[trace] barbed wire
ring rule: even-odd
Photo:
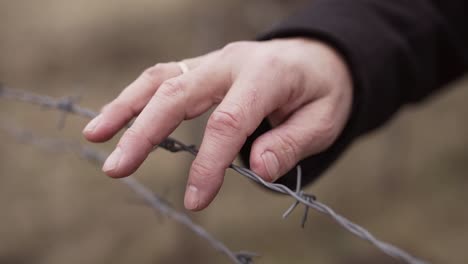
[[[293,198],[294,202],[286,211],[283,215],[285,219],[300,203],[305,206],[304,214],[302,220],[302,226],[304,226],[308,212],[308,208],[312,208],[319,212],[328,216],[338,224],[351,233],[360,238],[369,242],[384,253],[398,260],[411,264],[424,264],[428,263],[391,244],[378,239],[364,228],[356,224],[344,217],[336,213],[333,209],[318,201],[315,196],[304,193],[301,189],[301,181],[302,175],[301,168],[297,166],[297,183],[296,190],[292,190],[286,186],[281,184],[267,182],[254,172],[246,168],[231,163],[229,167],[245,177],[275,192],[287,195]],[[68,97],[57,99],[47,96],[39,95],[28,92],[12,89],[0,85],[0,97],[21,101],[38,105],[47,108],[56,109],[66,113],[71,113],[80,115],[89,118],[94,118],[97,113],[82,107]],[[198,151],[195,145],[187,145],[182,142],[169,137],[164,140],[157,146],[172,152],[187,152],[195,156],[197,155]]]
[[[226,255],[233,263],[240,264],[253,264],[253,258],[259,256],[258,254],[245,251],[235,252],[231,251],[225,244],[218,240],[202,227],[194,222],[188,215],[172,207],[165,199],[153,192],[141,183],[132,175],[118,180],[124,184],[158,213],[166,216],[185,226],[201,238],[206,240],[214,249]],[[102,166],[108,154],[88,146],[85,146],[73,141],[69,141],[52,138],[39,137],[32,132],[9,125],[0,124],[0,129],[2,130],[21,143],[31,145],[48,151],[57,152],[72,152],[90,163],[98,166]]]

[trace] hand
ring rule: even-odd
[[[303,158],[321,152],[331,145],[341,132],[349,116],[352,99],[352,81],[347,68],[341,57],[331,48],[318,41],[302,39],[284,39],[261,42],[238,42],[230,44],[222,49],[197,58],[184,60],[191,70],[183,75],[177,63],[158,64],[146,70],[115,99],[102,109],[102,113],[88,124],[84,131],[85,136],[89,141],[98,142],[109,140],[134,117],[138,116],[132,126],[125,132],[114,151],[109,157],[103,167],[104,172],[111,177],[122,177],[130,175],[142,164],[154,146],[166,138],[182,121],[196,117],[216,106],[208,121],[202,143],[190,171],[184,202],[187,209],[200,210],[209,205],[221,187],[226,169],[233,161],[247,138],[258,126],[264,118],[268,118],[274,128],[261,136],[254,142],[250,156],[251,169],[268,181],[274,181],[291,169]]]

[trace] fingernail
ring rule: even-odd
[[[120,147],[117,147],[106,160],[102,169],[105,172],[111,171],[117,168],[118,165],[122,155],[122,151]]]
[[[83,132],[90,133],[92,133],[95,129],[99,123],[101,118],[101,115],[99,115],[96,117],[91,121],[90,121],[84,129]]]
[[[276,156],[273,152],[269,151],[265,151],[261,156],[262,159],[264,163],[266,169],[272,181],[275,181],[279,176],[279,162]]]
[[[192,185],[188,185],[185,196],[185,202],[184,200],[185,207],[189,210],[194,210],[198,208],[199,202],[199,192],[198,188]]]

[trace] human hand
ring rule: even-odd
[[[347,68],[341,57],[331,48],[318,41],[302,39],[283,39],[260,42],[238,42],[230,44],[222,49],[197,58],[184,60],[190,70],[183,75],[177,63],[158,64],[146,70],[115,99],[103,108],[102,113],[88,124],[83,132],[88,141],[99,142],[109,140],[134,117],[138,116],[132,126],[126,130],[114,151],[105,162],[103,169],[107,175],[118,178],[130,175],[141,165],[155,145],[164,140],[182,121],[196,117],[216,106],[208,121],[202,143],[190,170],[184,202],[187,209],[200,210],[208,206],[218,192],[222,184],[225,171],[235,158],[248,136],[253,133],[264,118],[268,118],[274,128],[256,139],[252,146],[250,157],[251,169],[267,181],[274,181],[291,169],[303,158],[321,152],[331,145],[343,129],[350,113],[352,98],[352,81]]]

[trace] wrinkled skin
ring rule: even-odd
[[[251,169],[268,181],[274,181],[291,169],[303,158],[322,151],[331,145],[342,131],[349,116],[352,100],[352,81],[346,65],[338,54],[333,49],[318,41],[302,39],[285,39],[260,42],[237,42],[229,44],[222,49],[197,58],[184,60],[190,70],[183,75],[177,63],[166,63],[158,64],[146,70],[115,99],[103,108],[102,113],[88,124],[83,133],[88,140],[98,142],[109,140],[133,118],[138,116],[132,126],[126,130],[113,153],[109,156],[102,170],[111,177],[122,177],[130,175],[142,164],[152,149],[172,132],[183,120],[192,119],[215,107],[207,124],[200,150],[191,167],[184,202],[187,209],[200,210],[208,206],[218,192],[223,182],[225,170],[235,158],[247,138],[266,117],[275,128],[255,139],[250,156]]]

